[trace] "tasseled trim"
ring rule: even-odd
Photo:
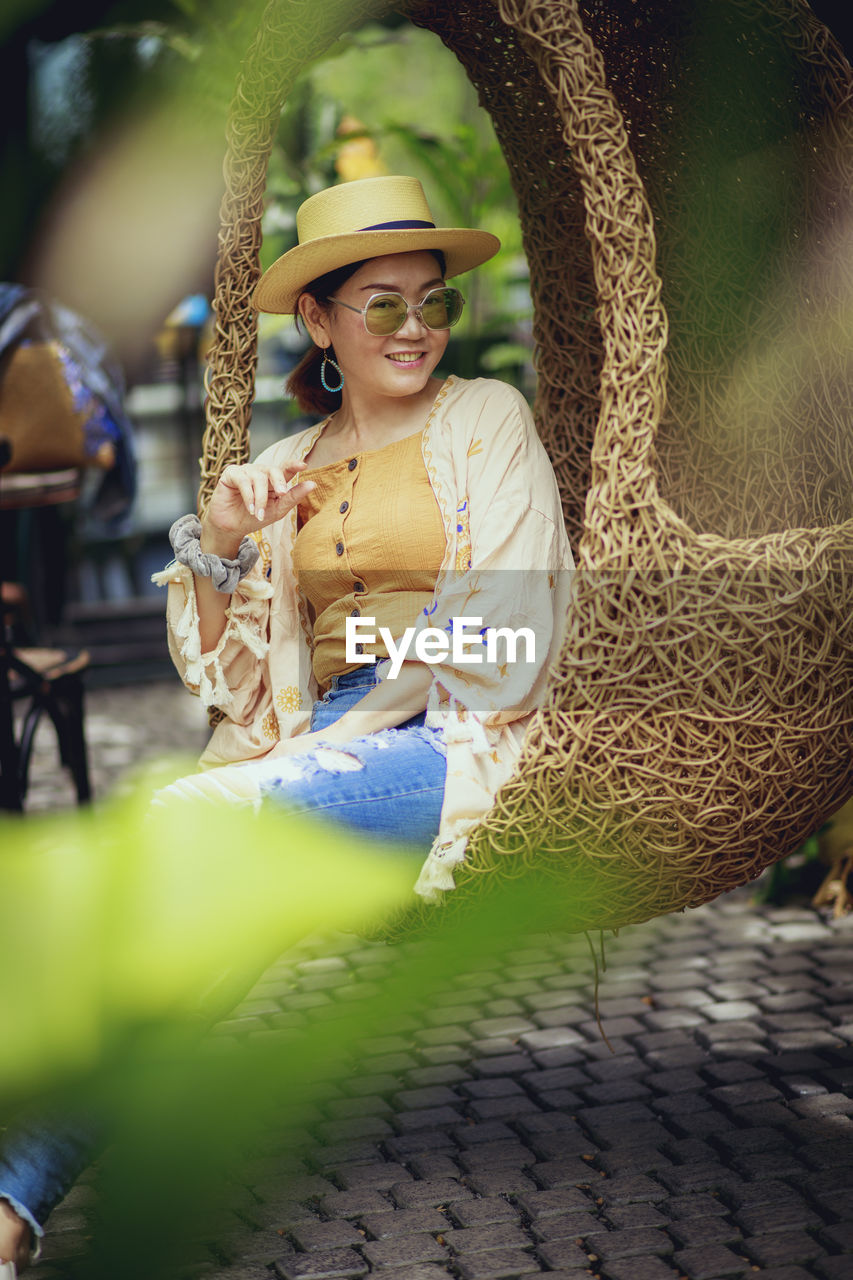
[[[452,694],[447,703],[438,705],[442,708],[437,722],[442,726],[445,743],[471,743],[471,749],[474,754],[486,754],[491,752],[500,733],[499,729],[484,725],[476,713],[460,704]],[[427,720],[428,725],[435,722],[435,715],[430,705]]]
[[[455,831],[451,839],[438,837],[422,867],[414,892],[429,902],[439,902],[442,893],[454,890],[456,886],[452,870],[464,862],[469,834],[478,823],[478,819],[454,822]],[[441,725],[445,747],[460,743],[470,744],[472,756],[491,754],[500,731],[484,725],[475,713],[461,705],[453,695],[444,705],[433,702],[434,684],[428,702],[427,724]]]
[[[231,639],[236,639],[258,659],[262,659],[270,649],[268,639],[263,635],[255,611],[256,602],[271,598],[273,592],[271,584],[256,572],[247,575],[233,595],[231,605],[226,612],[226,625],[215,649],[207,654],[202,653],[196,592],[193,574],[187,566],[174,562],[165,569],[153,575],[151,581],[158,586],[177,584],[183,586],[185,597],[184,607],[174,627],[180,657],[185,666],[184,679],[187,684],[197,689],[200,700],[205,707],[226,708],[233,700],[233,694],[228,686],[221,660],[222,651]]]
[[[434,903],[440,901],[441,894],[456,888],[452,869],[464,862],[468,837],[466,833],[450,841],[437,842],[426,859],[414,888],[414,892],[428,902]]]
[[[244,620],[233,608],[230,612],[231,633],[241,640],[254,656],[260,659],[266,655],[269,649],[269,642],[260,634],[260,630],[256,624],[253,626],[254,619],[250,618]]]
[[[173,583],[184,583],[186,573],[192,576],[187,569],[176,561],[173,561],[162,570],[151,575],[151,581],[154,585],[161,586],[167,586]]]

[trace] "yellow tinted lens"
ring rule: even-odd
[[[445,329],[451,327],[458,319],[461,313],[462,305],[462,295],[455,289],[436,289],[428,293],[421,306],[421,313],[425,324],[431,329]]]
[[[396,294],[383,294],[375,296],[369,300],[364,315],[366,327],[369,333],[378,336],[387,336],[396,332],[405,322],[407,315],[407,304],[401,296]]]

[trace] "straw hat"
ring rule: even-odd
[[[321,275],[353,262],[398,252],[439,249],[445,254],[447,278],[458,275],[488,260],[499,250],[500,242],[492,233],[469,229],[437,228],[419,180],[403,176],[378,176],[340,184],[312,195],[297,211],[298,244],[274,263],[262,276],[253,294],[253,305],[261,311],[293,315],[304,286]]]

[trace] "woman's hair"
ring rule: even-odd
[[[320,382],[320,370],[325,352],[313,342],[289,376],[286,383],[286,390],[304,412],[326,415],[340,407],[342,397],[340,392],[327,392]],[[306,285],[302,291],[310,295],[322,306],[327,306],[340,287],[370,259],[364,259],[344,266],[320,276]],[[441,250],[428,250],[436,259],[443,277],[446,271],[446,260]],[[337,381],[337,372],[333,368],[330,372]],[[299,328],[300,319],[297,311],[296,323]],[[333,357],[333,348],[328,348],[328,354]]]

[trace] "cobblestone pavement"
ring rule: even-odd
[[[502,1280],[544,1273],[557,1280],[590,1275],[604,1280],[712,1280],[759,1275],[765,1280],[848,1280],[853,1271],[853,918],[832,922],[810,910],[755,908],[743,890],[703,909],[625,930],[608,944],[609,965],[599,993],[606,1044],[594,1019],[589,957],[579,939],[538,935],[475,971],[456,973],[452,985],[353,1052],[358,1071],[329,1083],[320,1103],[305,1107],[303,1142],[295,1156],[272,1127],[261,1159],[247,1167],[230,1215],[207,1244],[206,1280],[348,1280],[377,1272],[386,1280]],[[378,978],[402,951],[340,936],[311,940],[279,961],[218,1034],[226,1037],[281,1036],[285,1046],[298,1026],[370,997]],[[134,730],[120,741],[134,760],[147,749],[137,738],[169,726],[173,747],[197,745],[204,723],[181,709],[174,686],[106,692],[90,698],[89,722],[96,777],[113,783],[124,765],[97,760],[102,745],[117,746],[110,725]],[[84,1277],[85,1207],[91,1190],[84,1182],[52,1217],[44,1259],[33,1280]]]

